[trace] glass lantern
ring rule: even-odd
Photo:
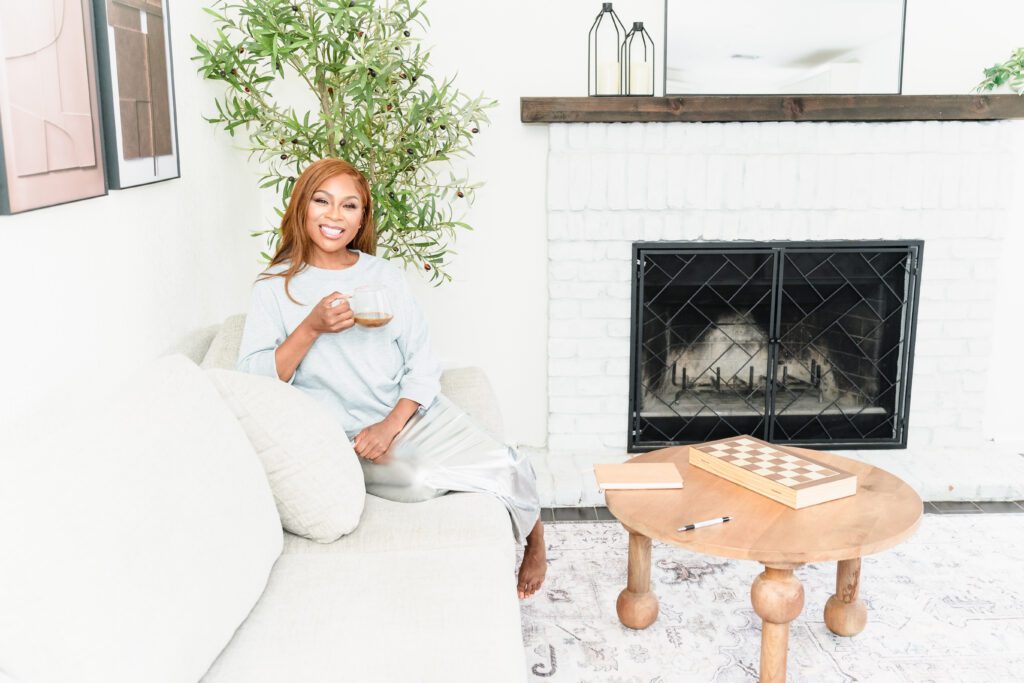
[[[622,65],[622,89],[624,94],[632,96],[654,96],[654,79],[655,51],[654,44],[649,34],[644,27],[643,22],[634,22],[632,29],[627,33],[622,44],[620,61]]]
[[[623,91],[622,76],[621,47],[627,34],[624,26],[614,11],[611,2],[604,2],[600,12],[596,17],[589,32],[588,43],[588,95],[593,96],[621,95]]]

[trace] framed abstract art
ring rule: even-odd
[[[106,194],[90,0],[0,0],[0,213],[11,214]]]
[[[167,0],[93,0],[96,28],[99,75],[108,181],[112,189],[120,189],[180,177]]]

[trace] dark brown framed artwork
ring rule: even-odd
[[[106,194],[90,0],[34,0],[30,2],[0,2],[0,213],[11,214]]]
[[[167,0],[93,0],[96,28],[99,76],[108,181],[112,189],[121,189],[176,178],[180,176]]]

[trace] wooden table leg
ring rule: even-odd
[[[760,664],[760,682],[765,683],[785,683],[789,630],[789,623],[799,615],[804,603],[804,593],[802,584],[793,574],[793,570],[797,565],[765,565],[765,569],[753,582],[751,593],[752,602],[755,612],[763,619]]]
[[[824,611],[824,622],[833,633],[842,636],[852,636],[860,633],[865,627],[867,619],[866,604],[858,597],[861,562],[861,558],[838,561],[836,577],[836,593],[827,602]]]
[[[619,595],[616,606],[618,615],[622,624],[633,629],[644,629],[656,620],[658,613],[658,599],[650,589],[651,549],[651,539],[629,530],[628,570],[627,586]]]

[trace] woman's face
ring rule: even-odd
[[[313,243],[315,260],[328,264],[337,260],[339,256],[347,257],[347,247],[355,237],[361,225],[364,212],[364,208],[355,180],[349,175],[336,175],[323,182],[315,191],[306,210],[305,229]]]

